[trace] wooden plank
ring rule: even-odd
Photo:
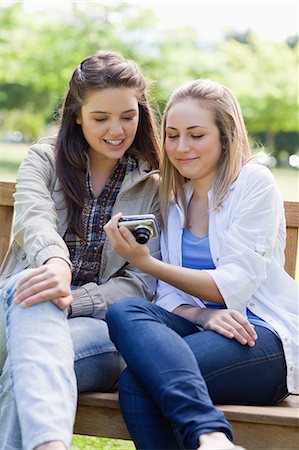
[[[77,411],[74,429],[74,433],[86,435],[119,439],[130,440],[131,438],[129,434],[120,411],[119,409],[111,408],[109,406],[99,407],[79,403]]]
[[[285,449],[291,449],[290,443],[295,435],[299,433],[299,399],[297,395],[293,394],[277,406],[269,407],[262,407],[231,405],[218,406],[223,411],[233,427],[236,437],[236,442],[242,445],[246,445],[247,449],[261,448],[266,449],[274,449],[275,443],[282,446],[276,448]],[[117,393],[108,394],[104,393],[88,393],[79,395],[78,408],[74,432],[78,434],[82,434],[119,439],[130,439],[130,437],[119,409]],[[261,442],[265,445],[260,447],[258,446],[260,438],[256,438],[260,433],[262,436]],[[255,435],[248,434],[250,429]]]
[[[15,183],[7,182],[1,182],[0,180],[0,206],[13,206],[13,200],[14,202],[13,196],[14,191],[15,193]]]
[[[0,204],[0,263],[2,262],[9,246],[12,236],[12,232],[11,234],[12,229],[13,213],[13,207],[11,206],[1,206]]]
[[[298,439],[298,428],[288,427],[283,428],[278,425],[268,425],[252,423],[245,423],[234,421],[232,421],[231,424],[233,428],[235,444],[243,446],[247,450],[299,450]]]
[[[288,274],[293,278],[295,278],[298,249],[298,229],[294,228],[288,228],[287,231],[287,235],[285,251],[285,269]]]
[[[87,406],[106,407],[114,409],[119,409],[118,393],[105,393],[95,392],[92,392],[88,393],[84,393],[80,394],[79,399],[80,406],[81,405]]]
[[[271,406],[255,406],[233,405],[220,405],[218,406],[226,415],[229,420],[239,419],[238,421],[258,422],[266,424],[277,424],[282,426],[289,425],[297,427],[299,433],[299,396],[292,394],[284,400],[279,405]],[[118,397],[118,393],[85,393],[80,395],[79,400],[79,405],[102,409],[105,408],[116,410],[119,408]]]
[[[278,425],[282,427],[286,426],[291,426],[297,428],[297,432],[299,433],[299,399],[297,395],[292,395],[278,405],[274,406],[254,406],[232,405],[221,405],[219,407],[225,414],[229,421],[237,420],[238,422],[257,423],[271,425]]]
[[[295,202],[285,201],[284,204],[285,211],[286,221],[288,227],[298,228],[299,226],[299,202]]]
[[[296,263],[298,252],[298,240],[299,218],[299,202],[284,202],[284,206],[286,219],[287,231],[287,235],[285,253],[285,269],[294,279],[296,274]]]

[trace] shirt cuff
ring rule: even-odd
[[[72,295],[73,299],[71,305],[71,310],[69,316],[70,317],[75,317],[92,316],[94,311],[94,305],[93,301],[88,292],[84,287],[81,287],[77,289],[72,291]]]
[[[37,267],[41,266],[48,260],[55,257],[63,259],[69,264],[72,269],[72,265],[71,262],[66,254],[66,253],[60,246],[56,245],[50,245],[48,246],[37,253],[35,259],[35,267]]]

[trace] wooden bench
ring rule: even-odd
[[[299,389],[277,406],[267,407],[257,407],[226,405],[220,407],[232,425],[234,430],[236,442],[250,450],[262,449],[273,450],[279,449],[284,450],[299,449]],[[80,394],[74,432],[78,434],[121,439],[130,439],[119,408],[117,393],[92,393]],[[13,217],[13,193],[15,189],[14,183],[0,182],[0,262],[2,261],[10,243]],[[287,226],[286,262],[285,267],[288,273],[294,278],[295,276],[298,240],[299,214],[299,202],[284,202]]]

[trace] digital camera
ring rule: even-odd
[[[158,235],[158,231],[155,216],[152,214],[144,214],[140,215],[130,215],[122,217],[119,222],[119,226],[126,226],[133,234],[137,242],[141,244],[146,244],[150,238],[156,238]]]

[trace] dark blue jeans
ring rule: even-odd
[[[119,382],[120,404],[128,429],[137,448],[153,450],[186,448],[193,449],[198,448],[200,435],[207,432],[222,431],[232,440],[232,430],[223,413],[213,403],[226,404],[269,405],[276,403],[287,395],[286,380],[286,366],[281,343],[275,334],[263,327],[256,327],[258,338],[254,347],[243,346],[235,340],[231,340],[211,331],[200,331],[194,324],[143,299],[137,298],[128,298],[113,304],[109,309],[106,316],[111,338],[129,366],[122,375]]]

